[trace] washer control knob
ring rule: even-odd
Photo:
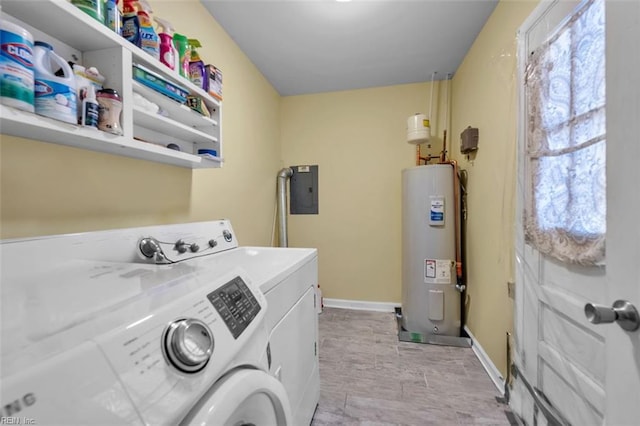
[[[168,361],[174,366],[185,373],[194,373],[200,371],[205,367],[212,355],[214,347],[214,337],[209,327],[202,321],[195,319],[181,319],[170,324],[165,331],[164,336],[164,351]]]
[[[231,242],[232,238],[232,236],[231,232],[225,229],[224,231],[223,229],[223,236],[226,242]]]

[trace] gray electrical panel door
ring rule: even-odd
[[[293,173],[290,180],[290,214],[318,214],[318,165],[305,165],[303,166],[291,166]]]

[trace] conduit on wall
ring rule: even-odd
[[[288,238],[287,215],[286,181],[293,175],[293,169],[289,168],[282,168],[277,175],[277,207],[278,213],[277,217],[278,227],[278,247],[288,247]]]

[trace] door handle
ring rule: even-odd
[[[616,300],[612,307],[588,303],[585,305],[584,310],[586,316],[589,321],[594,324],[617,322],[624,330],[630,331],[634,331],[640,328],[640,316],[634,305],[627,301],[623,300]]]

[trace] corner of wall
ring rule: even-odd
[[[516,47],[517,43],[516,31],[537,4],[537,0],[516,2],[503,0],[497,6],[464,59],[453,79],[452,100],[452,155],[467,172],[467,245],[466,249],[467,293],[469,300],[467,324],[496,366],[505,374],[507,368],[505,333],[513,329],[513,305],[507,291],[507,282],[514,279],[515,174],[517,121]],[[465,155],[460,153],[460,133],[468,126],[479,128],[478,151]]]

